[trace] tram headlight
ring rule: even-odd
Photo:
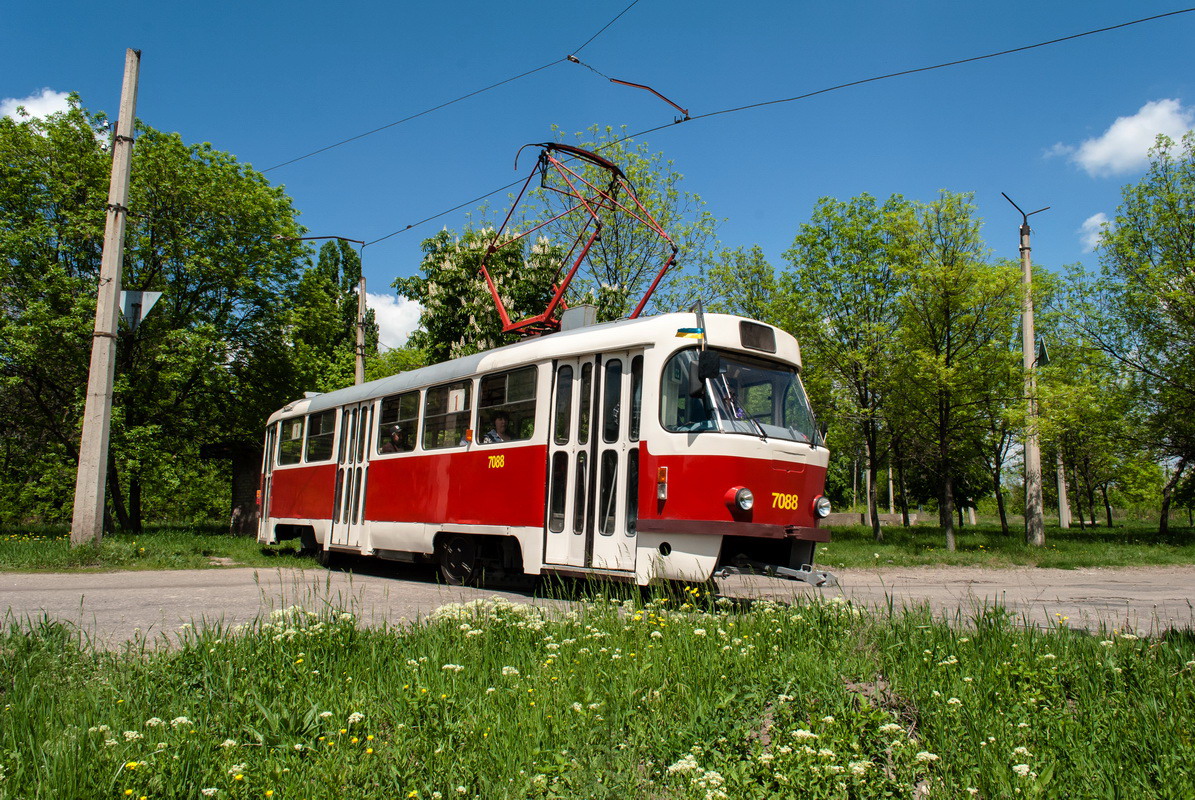
[[[831,502],[824,495],[818,495],[813,502],[813,513],[816,518],[824,518],[831,513]]]
[[[727,493],[725,499],[726,504],[733,510],[750,511],[754,504],[754,497],[753,493],[750,489],[743,487],[733,487]]]

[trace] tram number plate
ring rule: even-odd
[[[773,492],[772,495],[773,499],[773,503],[772,507],[787,510],[794,510],[798,508],[799,502],[798,495],[785,493]]]
[[[505,455],[488,455],[488,468],[503,468],[505,465]]]

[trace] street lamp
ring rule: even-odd
[[[358,244],[362,271],[359,279],[358,296],[358,309],[356,327],[356,344],[355,385],[364,383],[365,320],[366,302],[366,281],[363,269],[363,248],[367,244],[363,241],[341,236],[319,236],[299,237],[276,234],[272,239],[280,241],[336,240]]]
[[[1027,544],[1044,547],[1045,540],[1036,389],[1036,348],[1031,283],[1032,279],[1029,216],[1050,209],[1046,207],[1026,213],[1002,191],[1003,196],[1023,216],[1020,228],[1020,251],[1022,266],[1023,297],[1022,302],[1022,333],[1024,380],[1027,408],[1026,432],[1024,449],[1025,465],[1025,519]]]

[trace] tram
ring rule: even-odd
[[[755,572],[822,584],[833,578],[813,567],[815,547],[830,537],[817,523],[831,511],[822,489],[829,455],[800,381],[801,361],[797,340],[778,328],[734,315],[674,313],[593,324],[591,309],[580,307],[565,311],[558,331],[488,351],[292,402],[274,413],[267,423],[259,499],[259,539],[263,544],[296,538],[323,556],[348,553],[407,562],[435,562],[447,583],[466,584],[498,571],[540,575],[598,576],[645,585],[662,580],[701,581],[738,572]]]

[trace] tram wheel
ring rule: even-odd
[[[462,534],[448,534],[440,540],[438,558],[441,576],[447,584],[457,586],[469,585],[475,581],[478,570],[478,548],[474,537]]]

